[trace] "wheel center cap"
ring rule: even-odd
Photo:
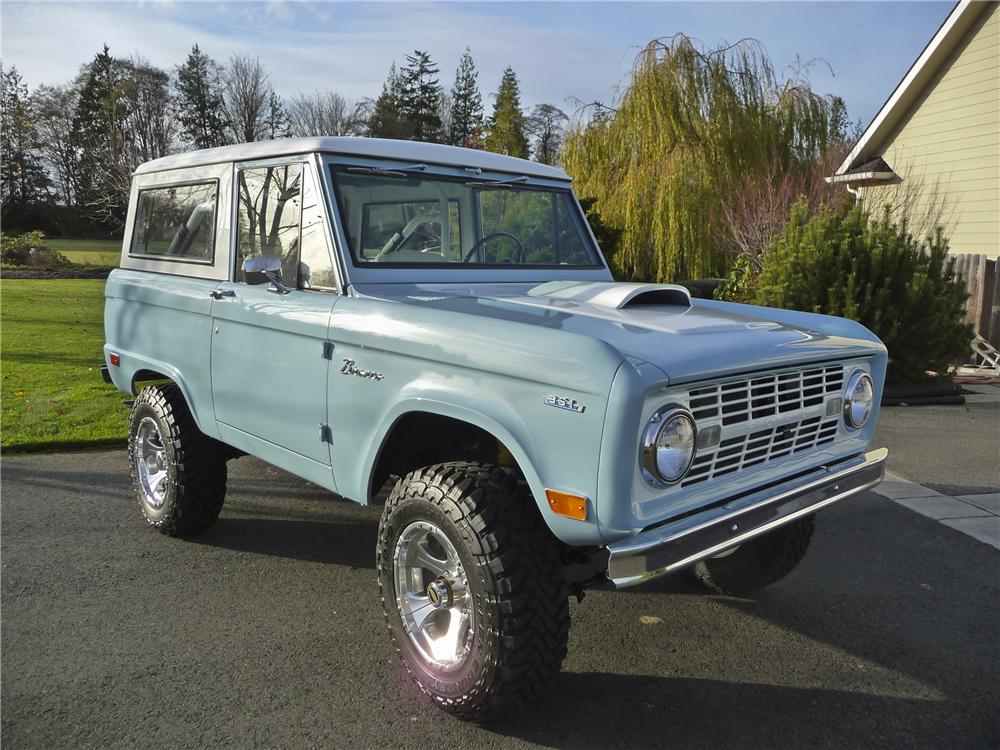
[[[451,587],[447,581],[442,579],[437,579],[429,584],[426,591],[427,596],[431,604],[436,608],[440,609],[450,607],[453,599],[452,594]]]

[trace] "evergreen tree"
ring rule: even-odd
[[[196,149],[215,147],[226,144],[226,128],[221,67],[195,44],[183,65],[178,66],[176,73],[177,113],[183,140]]]
[[[369,137],[404,139],[409,137],[409,128],[401,113],[402,85],[401,77],[393,63],[386,81],[379,96],[372,105],[371,114],[368,119],[367,128]]]
[[[39,200],[44,196],[48,181],[35,152],[38,138],[29,107],[28,90],[16,68],[12,67],[0,71],[0,154],[0,202],[5,210],[13,205],[24,205]]]
[[[118,205],[113,216],[97,209],[107,204],[108,192],[105,188],[110,164],[114,163],[114,154],[119,152],[125,139],[123,129],[126,106],[123,100],[123,76],[122,63],[111,55],[108,46],[104,45],[103,49],[81,73],[80,90],[73,122],[72,142],[80,157],[78,168],[78,203],[96,220],[113,226],[123,220],[123,209]]]
[[[870,216],[858,205],[842,217],[823,206],[812,216],[804,199],[794,206],[785,228],[762,256],[763,267],[750,298],[755,304],[835,315],[857,320],[882,339],[889,351],[889,382],[915,382],[928,379],[928,371],[946,373],[948,366],[968,355],[973,330],[964,320],[967,294],[961,278],[956,274],[954,258],[948,256],[948,244],[940,228],[921,240],[912,236],[906,221],[893,222],[888,207],[882,216]]]
[[[291,133],[291,126],[282,99],[272,90],[268,96],[267,105],[267,134],[270,139],[289,137]]]
[[[416,49],[413,55],[406,55],[407,64],[401,71],[400,104],[400,112],[409,129],[409,137],[413,140],[429,142],[437,142],[442,138],[440,112],[441,88],[437,77],[438,69],[433,63],[428,53]]]
[[[448,135],[448,143],[458,146],[472,146],[473,137],[482,126],[483,112],[482,100],[477,81],[478,74],[468,46],[460,60],[451,94],[452,101],[451,116],[451,123]]]
[[[494,109],[488,125],[489,132],[484,141],[484,148],[490,151],[520,158],[528,158],[529,154],[528,142],[525,134],[526,126],[526,119],[520,105],[519,84],[515,73],[511,67],[507,67],[503,74],[494,105]]]

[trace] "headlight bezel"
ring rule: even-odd
[[[656,488],[664,488],[677,484],[686,476],[694,460],[697,449],[697,424],[691,412],[680,404],[672,403],[659,408],[651,415],[643,432],[642,443],[639,458],[640,470],[646,482]],[[679,419],[688,421],[691,431],[691,448],[683,469],[673,478],[665,476],[660,472],[657,456],[659,437],[672,422]]]
[[[864,370],[859,369],[854,371],[848,379],[844,390],[843,421],[848,430],[855,431],[862,429],[870,419],[875,407],[875,391],[873,381],[869,373]],[[855,404],[854,397],[861,383],[867,383],[870,395],[870,399],[866,411],[860,420],[855,420],[854,408]]]

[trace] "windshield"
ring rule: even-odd
[[[334,176],[344,227],[355,262],[360,265],[413,266],[417,265],[458,266],[600,267],[594,245],[584,228],[570,191],[528,186],[521,177],[508,180],[466,179],[364,167],[336,166]]]

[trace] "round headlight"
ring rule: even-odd
[[[696,443],[696,427],[692,415],[683,407],[672,405],[659,410],[651,417],[644,434],[641,461],[644,476],[647,481],[655,485],[670,484],[677,482],[686,474],[694,458]]]
[[[849,428],[860,429],[868,420],[874,406],[874,390],[871,378],[862,371],[855,371],[848,380],[844,403],[844,420]]]

